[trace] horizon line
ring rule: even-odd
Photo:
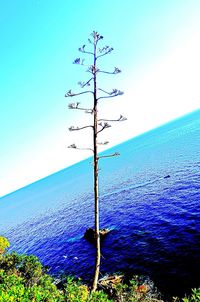
[[[193,111],[185,114],[167,122],[158,126],[154,128],[152,128],[133,137],[121,142],[116,145],[110,147],[100,152],[99,154],[101,154],[110,150],[116,147],[126,143],[130,141],[138,138],[142,136],[147,135],[152,132],[161,128],[165,127],[170,124],[187,117],[188,116],[189,118],[189,116],[197,113],[200,112],[200,109],[197,109]],[[46,179],[59,173],[63,172],[67,169],[71,168],[85,161],[87,161],[92,158],[94,157],[90,156],[86,158],[85,158],[66,167],[60,170],[54,172],[41,178],[34,181],[26,185],[8,193],[2,196],[0,196],[0,199],[4,198],[10,195],[14,194],[19,191],[24,189]]]

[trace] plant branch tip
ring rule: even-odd
[[[98,157],[98,159],[107,158],[118,156],[120,156],[120,153],[116,152],[115,153],[108,155],[103,155]]]
[[[98,145],[105,145],[109,144],[109,141],[104,141],[106,142],[97,142]]]
[[[93,126],[92,125],[88,125],[86,126],[80,127],[76,127],[72,126],[68,128],[70,132],[71,131],[77,131],[82,130],[88,128],[93,128]]]
[[[109,92],[100,88],[97,89],[99,90],[106,94],[110,96],[115,96],[122,95],[125,93],[120,90],[116,89],[117,88],[111,89],[113,90]]]
[[[97,121],[101,122],[99,121],[110,122],[126,121],[127,119],[127,118],[121,115],[120,116],[118,119],[100,119]]]
[[[88,93],[92,93],[93,95],[93,91],[90,91],[90,90],[78,93],[73,93],[72,90],[69,90],[65,95],[65,97],[72,97],[77,96]]]

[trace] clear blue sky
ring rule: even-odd
[[[114,47],[114,52],[101,61],[107,69],[117,66],[122,69],[123,73],[115,77],[108,77],[100,79],[103,86],[124,90],[125,94],[117,99],[103,104],[101,109],[104,114],[115,117],[121,113],[128,117],[128,121],[105,132],[105,138],[110,140],[111,146],[194,110],[199,108],[200,92],[199,84],[200,72],[200,0],[127,0],[123,1],[115,0],[87,0],[83,1],[67,0],[13,0],[0,2],[0,29],[1,43],[0,52],[1,64],[0,97],[1,101],[0,118],[0,197],[8,193],[70,165],[91,154],[78,152],[66,148],[71,143],[85,143],[89,138],[86,132],[72,135],[67,130],[70,125],[83,125],[85,116],[81,116],[73,111],[68,110],[67,105],[68,101],[64,97],[65,92],[70,88],[74,88],[79,80],[86,79],[87,75],[81,67],[71,64],[78,55],[78,47],[86,43],[89,35],[93,30],[99,31],[104,37],[104,43]]]

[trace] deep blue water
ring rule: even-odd
[[[167,291],[175,295],[185,292],[188,288],[200,285],[200,119],[200,110],[119,145],[107,152],[120,151],[121,157],[101,160],[100,183],[100,205],[101,227],[108,227],[112,230],[102,243],[102,261],[101,272],[125,271],[149,275],[163,292]],[[88,279],[92,277],[95,251],[93,246],[82,237],[86,228],[93,226],[93,211],[92,170],[91,159],[88,159],[15,192],[0,199],[0,234],[8,237],[14,250],[19,252],[38,255],[43,264],[50,266],[52,273],[66,272]]]

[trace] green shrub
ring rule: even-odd
[[[64,302],[64,296],[58,290],[52,282],[52,278],[46,274],[42,276],[38,284],[34,284],[33,286],[29,287],[25,286],[24,279],[18,275],[12,274],[7,275],[5,271],[1,270],[0,273],[0,302],[30,302],[28,301],[37,302],[35,301],[42,302]]]
[[[10,247],[10,243],[9,243],[8,239],[2,236],[0,236],[0,255],[4,254],[7,248]]]
[[[178,297],[174,298],[174,302],[198,302],[200,301],[200,288],[196,289],[192,289],[192,293],[189,297],[185,297],[181,299],[177,298]]]
[[[8,273],[6,274],[11,274],[16,273],[19,265],[20,265],[21,261],[21,255],[18,255],[17,253],[13,253],[11,254],[7,254],[1,257],[0,258],[0,269],[2,269]]]
[[[113,302],[113,300],[109,298],[107,294],[101,290],[99,291],[98,291],[91,293],[91,294],[88,299],[87,302]]]
[[[123,283],[123,276],[114,275],[114,278],[105,278],[101,284],[101,290],[91,293],[87,285],[82,284],[80,279],[76,280],[72,277],[68,277],[66,281],[63,285],[63,290],[59,290],[56,286],[52,277],[46,274],[46,270],[35,256],[20,255],[16,253],[5,254],[5,252],[7,247],[9,247],[9,243],[7,239],[1,236],[0,237],[0,302],[162,302],[164,301],[159,299],[160,295],[154,286],[153,282],[149,279],[145,277],[134,276],[132,280],[130,280],[128,284]],[[188,297],[182,298],[174,298],[174,302],[200,302],[200,288],[192,290],[192,294]]]
[[[66,298],[68,302],[79,302],[79,301],[83,302],[87,302],[88,300],[89,295],[89,291],[88,287],[82,284],[81,283],[79,280],[77,282],[73,277],[69,277],[68,276],[67,281],[64,286],[65,292],[65,298]]]
[[[37,257],[30,255],[32,256],[21,255],[20,260],[21,260],[18,266],[18,271],[20,275],[21,276],[23,277],[25,284],[25,286],[32,286],[40,281],[40,279],[44,274],[43,267],[41,263],[39,261]]]
[[[53,278],[46,274],[44,268],[40,262],[39,262],[37,257],[33,256],[19,255],[16,253],[12,253],[0,256],[0,302],[65,302],[62,292],[59,291],[56,286],[53,282]]]
[[[19,255],[16,253],[10,253],[12,254],[7,254],[0,258],[0,269],[2,269],[8,273],[6,274],[17,274],[23,278],[25,286],[31,286],[37,283],[44,274],[44,269],[42,265],[39,261],[37,257],[30,255],[32,256],[23,255]]]
[[[65,290],[64,296],[67,302],[113,302],[113,300],[109,299],[108,295],[104,292],[102,290],[90,293],[88,286],[82,284],[80,280],[76,280],[72,277],[68,277],[66,282],[64,286]]]

